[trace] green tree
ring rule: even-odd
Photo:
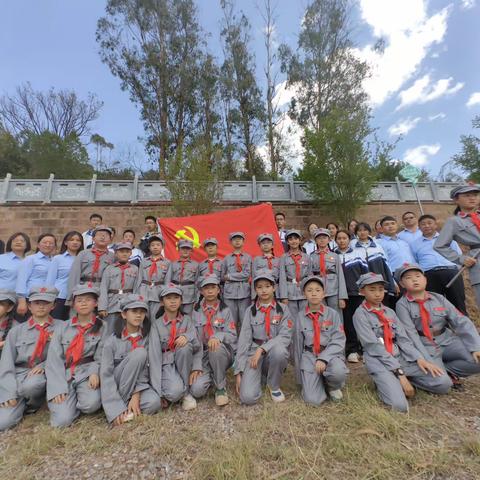
[[[27,178],[29,170],[29,165],[26,160],[19,143],[15,136],[5,130],[0,128],[0,177],[4,177],[7,173],[11,173],[13,176]]]
[[[372,133],[369,124],[369,119],[364,112],[351,113],[338,109],[333,109],[323,120],[320,128],[313,130],[306,129],[304,137],[305,155],[303,166],[298,175],[299,179],[306,182],[306,189],[312,196],[315,202],[328,213],[333,215],[346,225],[361,205],[365,204],[368,199],[375,177],[369,162],[370,153],[366,145],[366,139]]]
[[[90,137],[90,142],[94,145],[96,149],[95,168],[96,171],[105,170],[105,165],[102,158],[102,153],[104,149],[113,150],[114,146],[112,143],[106,141],[104,137],[96,133]]]
[[[452,160],[449,163],[463,171],[467,175],[469,179],[475,182],[480,182],[480,138],[472,133],[468,135],[462,135],[460,139],[461,147],[461,152],[453,156]],[[475,130],[480,128],[480,116],[476,116],[472,121],[472,126]]]

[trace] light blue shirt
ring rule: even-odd
[[[22,258],[19,257],[12,252],[10,252],[0,255],[0,288],[12,291],[15,291],[16,287],[16,283],[18,271],[22,261]]]
[[[389,237],[383,234],[378,241],[385,251],[387,263],[392,273],[398,268],[405,263],[414,263],[415,261],[409,243],[397,236],[393,237]]]
[[[27,257],[21,262],[18,272],[16,284],[16,290],[17,296],[26,298],[32,287],[37,286],[45,286],[48,270],[53,257],[49,257],[40,252],[39,252]]]
[[[439,234],[438,231],[431,239],[427,238],[422,235],[422,236],[410,245],[412,252],[417,263],[426,271],[430,270],[437,267],[457,267],[457,265],[447,259],[434,250],[434,244]],[[461,255],[462,253],[460,248],[457,242],[453,241],[450,245],[451,248]]]
[[[417,230],[414,233],[406,229],[398,233],[397,237],[403,240],[404,240],[411,245],[414,242],[422,237],[423,237],[422,231],[417,226]]]
[[[75,258],[76,257],[66,251],[62,254],[56,255],[52,260],[49,267],[46,280],[46,285],[54,285],[59,291],[58,298],[63,299],[67,299],[67,291],[68,279],[71,268]]]

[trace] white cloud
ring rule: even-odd
[[[384,39],[386,45],[383,52],[375,51],[372,44],[356,52],[360,57],[372,66],[372,75],[366,80],[364,85],[373,105],[377,106],[383,103],[403,86],[414,74],[429,52],[432,46],[443,41],[447,28],[447,19],[451,9],[447,7],[428,17],[427,12],[427,0],[360,0],[360,10],[362,18],[372,29],[375,37]]]
[[[433,144],[429,145],[421,145],[411,149],[408,149],[405,153],[403,159],[406,162],[419,167],[426,165],[428,162],[430,157],[437,154],[441,147],[441,144]]]
[[[427,116],[429,121],[441,120],[446,118],[446,114],[442,112],[439,113],[434,115]]]
[[[397,122],[389,127],[388,131],[391,136],[405,135],[415,128],[420,121],[422,117],[411,118],[409,117],[405,119],[401,119]]]
[[[466,106],[469,107],[471,107],[480,104],[480,92],[475,92],[471,94],[467,102]]]
[[[468,10],[475,7],[476,3],[476,0],[461,0],[461,8],[465,10]]]
[[[451,77],[432,82],[429,74],[427,74],[415,81],[413,85],[409,88],[399,92],[400,104],[397,108],[398,109],[414,104],[422,104],[439,98],[443,96],[453,95],[454,94],[464,87],[464,83],[460,82],[453,84],[453,78]]]

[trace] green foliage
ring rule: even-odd
[[[28,176],[29,166],[17,140],[12,134],[4,130],[0,129],[0,177],[4,177],[7,173],[11,173],[13,176],[27,178]]]
[[[469,179],[475,182],[480,182],[480,138],[473,134],[468,135],[462,135],[460,140],[462,148],[461,152],[453,156],[452,161],[453,165],[459,168],[466,173]],[[472,121],[472,125],[474,129],[480,129],[480,116],[476,116]]]
[[[306,129],[304,137],[305,153],[303,167],[299,173],[299,179],[305,181],[307,190],[322,208],[332,214],[344,224],[353,217],[357,209],[368,200],[369,193],[375,180],[375,175],[369,163],[370,154],[365,140],[371,132],[368,122],[369,118],[362,112],[354,114],[335,109],[330,111],[329,115],[323,119],[321,126],[318,130],[312,130]]]

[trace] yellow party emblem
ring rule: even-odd
[[[175,233],[175,237],[178,239],[188,240],[192,242],[194,248],[199,248],[200,246],[200,241],[198,232],[193,228],[189,226],[184,226],[184,228],[179,230]]]

